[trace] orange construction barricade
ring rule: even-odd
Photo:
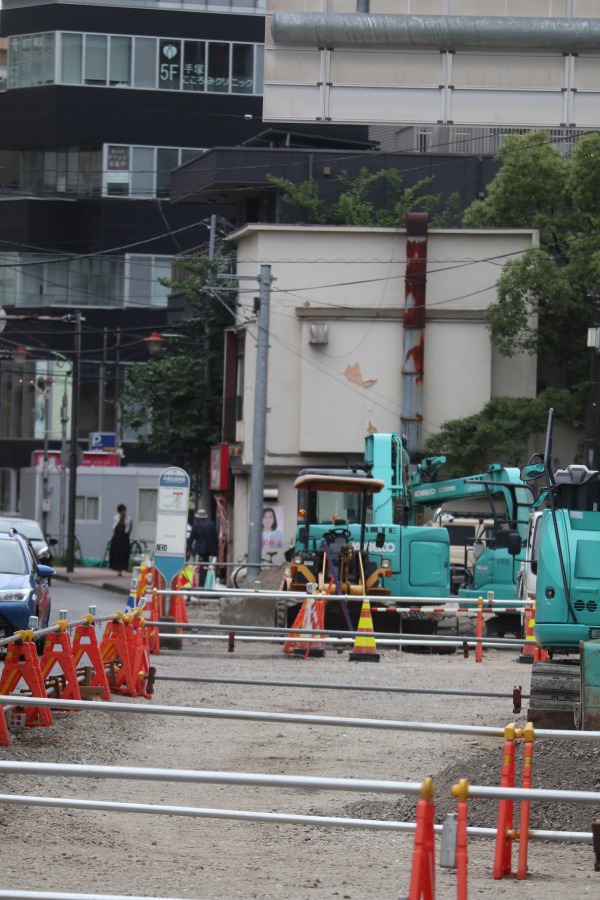
[[[313,633],[324,630],[325,605],[326,600],[317,598],[310,595],[305,599],[293,623],[292,629],[300,629],[307,634],[300,635],[290,634],[283,647],[284,653],[306,657],[323,657],[325,654],[323,636]],[[312,634],[312,640],[298,640],[299,637],[308,637]]]
[[[132,616],[117,613],[115,618],[108,623],[100,644],[100,652],[104,666],[112,666],[112,675],[109,681],[112,691],[125,694],[131,696],[135,696],[137,692],[135,679],[132,671],[129,648],[131,639],[126,630],[131,627]]]
[[[80,689],[84,699],[91,699],[94,695],[101,696],[106,701],[110,700],[110,689],[103,660],[101,655],[94,623],[94,616],[87,614],[82,617],[82,623],[76,626],[72,642],[75,668],[91,669],[92,675],[85,687]]]
[[[40,661],[40,665],[44,682],[55,675],[55,686],[56,694],[59,699],[72,700],[81,700],[81,694],[74,659],[73,649],[68,631],[68,621],[64,619],[54,623],[60,628],[60,632],[47,635],[42,656]]]
[[[5,712],[3,706],[0,706],[0,746],[8,746],[10,742],[10,738],[7,725]]]
[[[530,815],[530,801],[521,801],[520,812],[517,878],[523,881],[527,876],[528,850]],[[530,721],[523,730],[524,741],[522,787],[528,789],[532,787],[533,747],[534,737],[534,726]]]
[[[33,697],[46,698],[47,694],[42,674],[32,630],[16,632],[15,640],[8,644],[4,665],[0,678],[0,694],[14,694],[21,681],[24,681]],[[52,716],[49,708],[28,706],[25,712],[25,725],[30,726],[48,726],[52,724]]]

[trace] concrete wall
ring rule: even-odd
[[[132,539],[147,541],[151,553],[154,548],[156,517],[151,496],[146,493],[145,499],[141,499],[141,492],[156,492],[160,475],[164,468],[124,467],[119,468],[79,467],[77,471],[77,495],[98,498],[98,514],[95,520],[77,520],[75,530],[85,558],[102,558],[112,532],[112,523],[118,504],[124,503],[133,521]],[[66,538],[66,531],[69,479],[68,470],[64,474],[64,501],[61,501],[61,472],[57,469],[49,469],[50,510],[47,516],[47,534],[58,539],[61,534]],[[43,490],[41,469],[26,469],[22,471],[21,490],[21,508],[20,513],[23,517],[41,519],[40,513]],[[151,513],[142,519],[144,510]],[[61,529],[61,512],[64,517]]]
[[[250,225],[233,235],[238,247],[238,274],[244,278],[257,276],[261,263],[270,264],[273,279],[270,302],[265,487],[278,489],[277,503],[283,505],[285,546],[289,546],[296,524],[295,474],[303,467],[362,459],[365,435],[371,431],[396,432],[401,430],[403,335],[405,296],[406,234],[403,229],[383,229]],[[423,437],[437,431],[445,420],[476,414],[492,396],[536,396],[536,356],[501,357],[491,345],[484,312],[496,298],[495,286],[502,264],[539,240],[532,230],[466,230],[430,229],[428,243],[424,375],[422,399]],[[247,323],[240,475],[235,476],[235,499],[232,511],[234,558],[246,552],[247,540],[249,468],[252,463],[252,438],[256,368],[256,332],[251,281],[241,280],[243,291],[238,297],[240,324]],[[311,343],[311,325],[327,326],[327,344]]]

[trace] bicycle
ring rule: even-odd
[[[248,569],[247,558],[247,554],[244,554],[243,561],[239,560],[239,566],[232,571],[232,581],[233,585],[236,589],[240,589],[246,586],[247,573]],[[276,566],[272,559],[280,552],[276,550],[274,551],[265,551],[265,555],[270,558],[266,559],[261,558],[261,568],[272,568]]]

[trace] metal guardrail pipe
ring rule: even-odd
[[[513,691],[504,693],[500,692],[454,690],[400,687],[392,685],[366,685],[362,684],[303,682],[293,682],[282,680],[264,680],[223,678],[203,676],[182,676],[165,675],[156,677],[154,681],[172,681],[194,683],[246,685],[261,687],[278,687],[335,690],[377,692],[456,696],[465,697],[505,698],[513,699]],[[529,699],[529,695],[521,693],[521,699]]]
[[[331,637],[347,639],[366,634],[364,632],[328,629],[282,628],[274,626],[249,626],[230,624],[212,624],[181,622],[168,622],[170,628],[179,628],[192,632],[195,637],[203,636],[209,632],[233,632],[242,640],[242,634],[262,635],[272,635],[273,639],[278,636],[284,637],[286,641],[292,636],[301,637],[308,634],[313,638],[317,636]],[[525,638],[513,638],[485,637],[479,638],[474,635],[459,637],[448,635],[434,635],[398,633],[398,638],[408,643],[412,642],[443,643],[454,643],[458,641],[461,645],[468,641],[472,644],[480,643],[484,646],[488,645],[523,646]],[[369,636],[378,639],[392,639],[395,633],[391,632],[368,632]],[[147,627],[160,627],[165,625],[164,621],[144,620]],[[172,632],[164,637],[174,637]],[[178,637],[187,637],[184,633]]]
[[[177,898],[171,898],[149,897],[100,894],[96,893],[92,894],[37,891],[23,891],[10,889],[8,890],[0,890],[0,898],[8,900],[177,900]]]
[[[487,639],[474,637],[462,638],[444,638],[442,642],[445,646],[475,646],[480,643],[489,648],[502,648],[508,646],[522,647],[525,640],[495,639]],[[400,638],[390,638],[388,633],[385,638],[378,637],[377,642],[379,646],[429,646],[438,642],[434,641],[435,636],[418,638],[407,636]],[[336,638],[332,637],[316,638],[311,631],[310,636],[304,637],[300,635],[293,638],[295,643],[317,644],[326,644],[334,646],[353,644],[355,640],[351,637],[344,637]],[[176,638],[180,639],[214,641],[228,641],[228,635],[205,634],[197,632],[183,634],[165,633],[159,632],[159,638],[170,639]],[[253,643],[287,643],[291,638],[277,635],[264,636],[238,635],[234,629],[230,627],[229,631],[235,634],[235,639],[240,642]]]
[[[31,806],[140,813],[201,818],[209,818],[291,824],[402,832],[415,832],[417,823],[385,820],[357,819],[308,815],[222,809],[156,805],[94,800],[13,795],[0,795],[0,802]],[[592,843],[593,833],[529,830],[529,839],[547,841]],[[0,896],[36,898],[40,897],[57,898],[61,897],[90,899],[91,895],[15,893],[0,891]],[[498,829],[468,826],[467,831],[471,837],[496,838]],[[107,895],[93,894],[93,900],[113,900]],[[443,833],[443,825],[434,825],[434,830],[438,835]],[[136,900],[136,898],[114,898],[114,900]],[[138,898],[138,900],[160,900],[160,898]]]
[[[0,696],[0,705],[35,706],[69,710],[75,709],[103,713],[109,712],[148,715],[170,715],[197,718],[218,718],[237,720],[347,727],[371,728],[381,730],[394,730],[503,737],[504,727],[461,725],[393,720],[310,715],[286,713],[270,713],[255,711],[198,707],[146,706],[105,701],[100,702],[61,700],[10,694]],[[593,740],[600,740],[600,731],[561,731],[546,729],[535,729],[536,738]],[[0,761],[0,771],[7,764]]]
[[[157,589],[156,593],[161,596],[180,595],[192,598],[199,597],[223,598],[256,596],[266,598],[276,598],[289,600],[322,599],[334,601],[338,600],[353,601],[368,600],[372,602],[381,604],[384,600],[391,604],[402,604],[407,606],[426,605],[456,604],[457,609],[461,603],[469,602],[473,604],[473,610],[476,614],[478,607],[478,598],[458,598],[455,594],[444,598],[436,597],[387,596],[370,596],[339,594],[308,594],[304,591],[261,590],[259,582],[255,582],[259,587],[250,586],[242,589],[219,586],[209,589],[181,589],[177,590]],[[495,606],[512,606],[533,605],[534,601],[495,599],[489,600],[483,596],[483,611],[492,612]]]

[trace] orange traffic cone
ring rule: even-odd
[[[535,607],[527,605],[525,612],[525,642],[521,653],[517,659],[519,663],[531,664],[535,661],[536,647],[534,631],[535,621]]]
[[[380,655],[376,650],[376,644],[373,634],[373,626],[371,612],[370,602],[365,599],[362,605],[357,632],[353,649],[349,655],[349,660],[354,661],[365,661],[380,662]]]

